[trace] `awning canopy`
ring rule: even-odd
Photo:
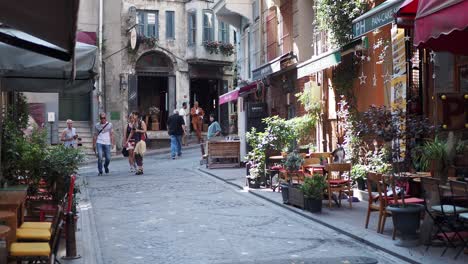
[[[249,94],[253,92],[257,87],[257,82],[253,82],[251,83],[241,87],[237,87],[236,89],[231,91],[224,94],[219,97],[219,104],[221,105],[225,103],[237,100],[238,98]]]
[[[468,50],[467,46],[468,40],[468,18],[467,14],[468,8],[468,1],[464,0],[419,0],[415,22],[415,28],[414,45],[423,48],[429,48],[435,51],[448,51],[457,54],[461,54],[468,55]]]
[[[394,21],[394,16],[398,10],[403,0],[388,0],[374,8],[352,21],[353,35],[354,38],[358,38],[376,29],[391,23]]]
[[[406,0],[400,7],[396,15],[397,19],[397,26],[405,28],[405,27],[412,28],[414,25],[414,20],[416,15],[418,4],[418,0]]]
[[[335,50],[321,55],[315,58],[310,59],[298,65],[297,66],[297,78],[299,79],[317,72],[339,64],[341,61],[341,54],[340,50]]]
[[[77,42],[75,60],[76,77],[74,81],[72,79],[72,62],[66,62],[44,55],[16,47],[0,42],[0,76],[2,79],[1,86],[2,90],[14,91],[45,92],[66,92],[74,88],[84,89],[80,84],[84,83],[88,84],[94,82],[94,72],[93,70],[96,57],[96,53],[97,47],[82,43]],[[17,30],[9,29],[1,29],[0,32],[20,37],[32,43],[45,44],[46,42]],[[92,86],[86,89],[92,89]]]
[[[284,61],[295,58],[295,56],[292,52],[285,54],[274,59],[264,64],[257,68],[252,71],[252,78],[255,82],[256,81],[260,80],[274,73],[278,72],[282,69],[280,64]]]
[[[44,1],[34,1],[24,0],[6,1],[1,1],[0,22],[8,26],[22,31],[50,43],[55,46],[46,45],[42,45],[42,43],[32,42],[26,39],[16,38],[11,38],[11,35],[4,34],[0,32],[0,41],[8,43],[12,45],[21,47],[49,56],[68,61],[73,57],[75,42],[75,35],[77,28],[77,20],[79,5],[79,0],[49,0],[45,3]]]

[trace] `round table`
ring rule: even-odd
[[[9,227],[10,232],[8,233],[7,238],[7,246],[9,246],[9,244],[16,241],[16,240],[17,218],[15,213],[8,211],[0,211],[0,221],[3,221],[7,227]]]

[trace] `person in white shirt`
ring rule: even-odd
[[[99,176],[101,176],[103,172],[102,170],[103,164],[102,165],[103,158],[103,154],[105,158],[104,168],[107,175],[109,172],[109,165],[111,157],[111,147],[115,144],[114,140],[113,129],[112,123],[108,122],[106,117],[106,113],[102,113],[99,115],[100,121],[95,126],[95,134],[93,138],[93,147],[95,154],[97,149],[98,162],[98,166]]]
[[[179,111],[179,115],[182,116],[185,124],[185,132],[182,137],[182,144],[183,146],[187,146],[187,135],[189,134],[190,124],[190,112],[188,109],[187,104],[185,101],[182,105],[182,107]]]
[[[67,147],[76,148],[77,146],[77,141],[78,136],[76,132],[76,128],[73,127],[73,121],[70,119],[66,120],[67,128],[64,129],[61,135],[61,141],[65,142],[64,143],[64,146]]]

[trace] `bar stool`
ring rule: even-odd
[[[7,226],[10,228],[7,238],[8,245],[16,241],[17,220],[15,213],[7,211],[0,211],[0,222],[2,222]]]

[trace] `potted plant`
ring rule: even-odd
[[[351,180],[352,178],[353,182],[356,182],[359,190],[365,190],[366,175],[368,171],[368,169],[366,165],[360,164],[354,164],[351,170]]]
[[[325,177],[319,174],[316,174],[312,177],[308,177],[304,179],[304,183],[302,184],[301,188],[304,198],[304,205],[305,209],[311,212],[321,212],[322,206],[323,192],[326,187]]]
[[[203,45],[207,51],[211,54],[215,53],[216,54],[220,53],[219,52],[219,43],[216,41],[206,41],[202,43],[204,44]]]
[[[249,188],[260,188],[261,179],[260,181],[260,179],[263,172],[259,165],[252,164],[248,164],[248,172],[247,179]]]
[[[225,56],[232,56],[230,55],[234,54],[234,46],[230,43],[220,43],[219,45],[219,49],[221,53]]]
[[[465,142],[460,140],[457,144],[455,151],[454,166],[461,167],[468,167],[468,150],[467,146]]]
[[[439,178],[441,181],[443,183],[447,181],[448,159],[448,144],[437,137],[432,141],[428,141],[423,145],[422,150],[422,155],[421,159],[429,164],[430,164],[430,170],[432,174],[432,177]]]
[[[288,176],[289,185],[288,192],[288,202],[292,205],[297,206],[304,209],[304,197],[299,184],[291,184],[292,178],[300,173],[299,170],[303,164],[304,160],[295,150],[287,155],[283,163],[285,169]]]

